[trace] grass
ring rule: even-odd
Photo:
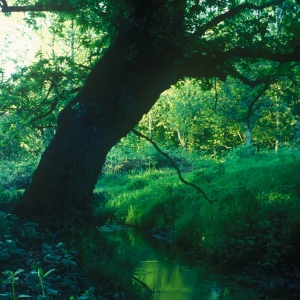
[[[211,205],[192,188],[181,183],[178,178],[175,171],[170,169],[152,170],[115,174],[108,173],[102,176],[97,184],[96,191],[105,198],[105,205],[98,206],[95,211],[95,215],[103,222],[114,222],[156,231],[167,231],[173,234],[174,239],[197,251],[216,258],[221,262],[226,261],[253,261],[266,266],[275,266],[282,261],[289,255],[293,255],[299,247],[297,243],[300,234],[298,217],[300,210],[300,202],[295,193],[295,187],[300,178],[298,173],[300,162],[300,156],[298,152],[286,149],[277,155],[273,153],[246,154],[242,148],[230,153],[224,158],[218,161],[199,156],[193,156],[192,169],[182,174],[185,179],[201,187],[215,203]]]

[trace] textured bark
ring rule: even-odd
[[[39,164],[33,176],[32,182],[25,194],[25,202],[16,205],[13,212],[21,214],[56,216],[65,225],[75,218],[84,221],[91,216],[93,191],[108,151],[139,122],[143,115],[148,112],[161,93],[178,80],[174,70],[175,65],[162,56],[153,45],[147,31],[146,21],[141,27],[128,22],[116,41],[98,63],[89,76],[85,85],[75,98],[59,113],[57,131],[52,141],[42,156]]]

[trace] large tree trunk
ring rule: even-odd
[[[24,194],[25,200],[14,208],[13,213],[24,214],[53,216],[64,225],[74,219],[86,221],[91,216],[93,191],[108,151],[139,122],[143,115],[148,112],[161,93],[178,80],[174,70],[174,64],[163,56],[162,51],[153,46],[153,42],[147,31],[146,21],[138,26],[128,20],[116,41],[101,59],[89,76],[85,85],[74,99],[59,113],[57,131],[52,141],[42,156],[39,164],[33,176],[31,184]]]

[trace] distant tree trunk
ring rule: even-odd
[[[260,98],[263,94],[269,87],[271,82],[269,81],[267,81],[264,85],[262,89],[261,89],[253,100],[249,103],[246,119],[246,147],[248,147],[252,146],[252,129],[253,125],[251,126],[252,117],[255,110],[254,108]]]
[[[278,95],[277,93],[275,97],[276,107],[276,136],[275,145],[275,149],[274,149],[276,154],[278,153],[280,140],[280,121],[279,106]],[[278,87],[276,84],[277,89],[278,91]]]
[[[150,112],[148,115],[148,122],[149,136],[148,136],[151,140],[152,138],[152,129],[153,131],[152,125],[153,127],[152,122],[152,116]]]
[[[276,137],[275,145],[275,149],[274,150],[277,155],[279,148],[279,141]]]
[[[179,129],[177,132],[178,139],[180,143],[181,146],[185,149],[186,148],[186,144],[184,140],[181,136]]]
[[[174,69],[175,64],[153,48],[151,39],[144,28],[128,22],[115,42],[101,59],[89,76],[85,85],[78,94],[59,114],[56,134],[41,158],[39,165],[33,175],[32,182],[24,195],[24,201],[14,207],[13,213],[21,214],[56,216],[62,223],[66,224],[76,218],[85,222],[91,216],[93,191],[108,152],[114,145],[118,141],[134,128],[144,114],[148,112],[162,92],[178,81]]]
[[[246,125],[246,146],[248,147],[252,146],[252,138],[251,129],[249,125],[247,123]]]

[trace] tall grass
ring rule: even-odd
[[[277,155],[273,153],[245,154],[244,149],[237,149],[219,161],[195,155],[190,159],[191,168],[182,174],[185,179],[198,185],[208,194],[209,198],[217,201],[211,205],[192,188],[181,183],[178,178],[175,171],[170,169],[148,170],[137,172],[114,174],[107,173],[102,176],[97,185],[96,191],[104,196],[105,200],[95,209],[95,215],[103,222],[114,222],[156,231],[168,231],[174,239],[199,252],[205,253],[222,261],[242,261],[253,260],[262,265],[275,266],[288,255],[292,255],[299,247],[298,243],[300,232],[299,222],[300,202],[295,193],[295,187],[299,179],[300,154],[296,151],[286,150]]]

